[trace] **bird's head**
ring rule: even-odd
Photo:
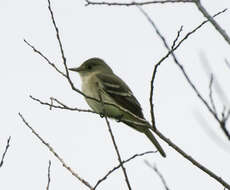
[[[81,77],[87,76],[89,74],[93,72],[98,73],[100,72],[113,73],[112,69],[101,59],[99,58],[91,58],[82,63],[79,67],[73,68],[69,68],[70,71],[74,71],[79,73]]]

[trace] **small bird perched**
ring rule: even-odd
[[[114,74],[112,70],[102,59],[98,58],[91,58],[82,63],[79,67],[75,68],[69,68],[69,70],[74,71],[79,73],[82,80],[82,91],[86,96],[94,98],[98,100],[98,101],[88,98],[86,98],[86,101],[93,110],[101,115],[105,112],[106,116],[119,120],[136,130],[146,135],[155,146],[163,157],[167,157],[164,151],[158,142],[149,129],[151,126],[145,119],[142,112],[142,108],[130,89],[123,80]]]

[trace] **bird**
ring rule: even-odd
[[[119,77],[115,74],[108,64],[107,65],[103,59],[96,57],[85,60],[79,67],[69,68],[67,70],[73,71],[79,73],[80,77],[82,81],[82,91],[85,95],[85,99],[87,103],[94,111],[102,116],[105,114],[110,118],[112,118],[122,122],[139,132],[146,135],[148,138],[155,146],[159,152],[163,157],[166,157],[166,154],[161,146],[150,130],[151,126],[144,117],[141,106],[126,83]]]

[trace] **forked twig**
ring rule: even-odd
[[[167,55],[171,54],[176,64],[182,72],[187,81],[190,85],[197,95],[205,105],[207,108],[213,115],[216,118],[214,113],[209,105],[206,100],[202,97],[200,93],[192,82],[182,66],[179,62],[174,53],[174,50],[185,40],[192,34],[198,30],[200,28],[206,23],[209,21],[207,20],[203,22],[193,30],[185,35],[185,37],[172,49],[171,50],[165,39],[153,21],[144,10],[139,7],[139,8],[154,28],[156,32],[163,42],[165,46],[168,50],[168,54]],[[230,190],[230,185],[220,177],[218,176],[213,172],[198,162],[196,160],[186,153],[179,147],[166,137],[155,127],[153,127],[153,131],[163,140],[170,146],[184,157],[193,164],[211,177],[213,178],[225,187]],[[164,59],[164,57],[155,65],[154,69],[151,82],[150,102],[151,112],[151,116],[153,121],[152,124],[155,125],[155,118],[152,100],[154,84],[154,80],[156,76],[157,70],[157,69],[161,63]],[[224,9],[224,10],[214,15],[214,17],[219,15],[226,11],[226,9]]]
[[[107,179],[107,177],[111,174],[116,170],[121,167],[121,164],[119,164],[119,165],[115,167],[106,173],[106,175],[97,181],[96,186],[95,184],[94,189],[96,189],[101,182]],[[148,151],[140,154],[136,154],[129,158],[129,159],[122,161],[122,164],[124,164],[132,160],[137,157],[143,156],[147,154],[155,153],[158,151]]]

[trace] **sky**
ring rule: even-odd
[[[73,170],[93,185],[111,169],[118,165],[117,157],[104,119],[94,114],[53,109],[41,105],[29,98],[29,94],[49,103],[49,97],[54,97],[70,106],[85,109],[89,109],[83,97],[71,89],[67,81],[52,68],[23,41],[24,38],[42,52],[63,71],[63,66],[56,36],[48,10],[46,0],[31,1],[27,0],[15,1],[9,0],[0,2],[0,21],[1,25],[0,46],[1,56],[0,83],[1,87],[0,156],[4,151],[7,139],[11,135],[11,140],[4,164],[0,169],[0,187],[5,190],[20,189],[32,189],[37,190],[46,189],[48,161],[51,160],[51,176],[50,189],[88,189],[68,172],[47,148],[35,137],[18,116],[19,111],[30,124],[58,153]],[[117,75],[121,77],[130,87],[142,106],[145,117],[150,121],[150,108],[149,104],[150,82],[154,65],[168,52],[150,24],[137,7],[93,6],[85,6],[85,0],[69,0],[68,3],[61,1],[51,1],[54,14],[60,33],[67,61],[68,67],[76,67],[88,58],[97,57],[104,59]],[[230,183],[229,171],[230,147],[229,142],[220,129],[218,124],[190,87],[181,72],[175,64],[172,58],[168,58],[159,68],[155,82],[154,97],[154,103],[157,127],[163,134],[195,159],[225,180]],[[230,47],[219,33],[208,23],[186,40],[176,51],[176,55],[190,77],[203,96],[209,101],[209,91],[210,73],[214,74],[214,90],[213,94],[217,109],[220,114],[224,105],[229,109],[229,94],[230,69],[225,63],[225,59],[230,60],[229,53]],[[212,190],[223,189],[222,185],[194,166],[164,142],[158,138],[167,155],[166,159],[162,158],[158,153],[146,155],[135,159],[125,165],[132,187],[136,190],[165,189],[158,175],[144,163],[144,159],[156,166],[164,177],[169,189],[207,189]],[[179,29],[183,24],[183,29],[180,39],[206,19],[193,4],[177,4],[160,4],[143,6],[144,10],[149,14],[169,43],[173,43]],[[145,136],[116,121],[109,120],[123,160],[139,153],[156,150]],[[108,189],[127,189],[122,170],[118,170],[97,187],[101,190]],[[203,0],[203,4],[212,15],[226,8],[230,8],[229,0],[215,1]],[[217,21],[230,36],[230,15],[228,11],[217,17]],[[80,77],[75,73],[71,73],[71,78],[77,88],[81,88]],[[227,98],[220,97],[217,90],[217,79]]]

